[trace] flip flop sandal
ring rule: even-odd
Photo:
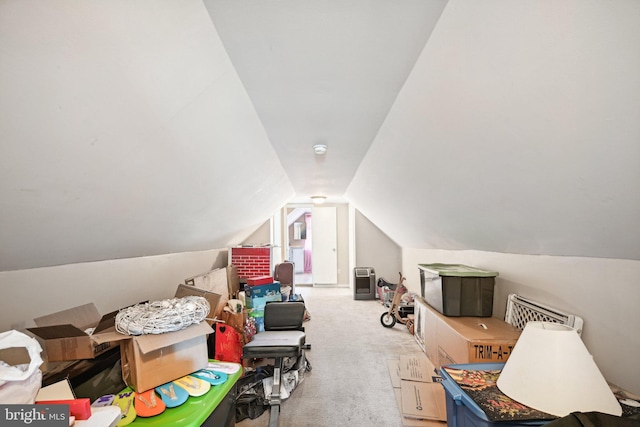
[[[121,418],[116,426],[119,427],[125,426],[133,422],[137,415],[134,406],[135,391],[130,391],[117,394],[112,404],[119,407],[121,412]]]
[[[170,382],[163,385],[156,387],[155,390],[161,397],[167,408],[173,408],[181,405],[185,403],[189,397],[189,393],[183,388],[172,382]]]
[[[188,375],[173,381],[181,387],[185,389],[189,394],[191,396],[197,397],[206,394],[210,390],[211,384],[208,382],[190,375]]]
[[[240,365],[235,363],[225,362],[221,362],[215,361],[217,362],[208,362],[207,369],[228,374],[230,375],[235,373],[239,371]]]
[[[229,376],[225,373],[216,371],[209,369],[203,369],[198,371],[191,374],[190,375],[200,379],[206,381],[212,385],[219,385],[225,383]]]
[[[115,398],[115,394],[109,394],[100,397],[94,401],[91,405],[93,407],[100,407],[113,405],[112,404]]]
[[[161,414],[166,409],[166,405],[161,398],[157,396],[155,390],[151,389],[141,393],[137,393],[134,406],[138,416],[143,417],[152,417]]]

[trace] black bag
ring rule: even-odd
[[[236,400],[236,423],[247,418],[253,419],[257,418],[264,413],[268,406],[265,398],[262,384],[262,380],[273,376],[274,371],[274,367],[270,365],[268,366],[261,366],[257,368],[255,372],[246,375],[239,379],[237,383],[237,388],[238,392]]]
[[[640,420],[635,417],[619,417],[598,412],[576,412],[553,421],[547,424],[546,427],[640,427]]]

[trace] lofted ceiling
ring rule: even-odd
[[[445,7],[446,0],[405,0],[400,7],[395,1],[367,0],[345,1],[338,0],[310,1],[287,0],[267,1],[204,0],[214,25],[240,79],[245,87],[269,138],[296,191],[295,202],[308,202],[311,195],[324,195],[335,201],[344,201],[343,195],[371,144]],[[312,150],[314,144],[326,144],[328,148],[326,155],[316,156]]]
[[[7,0],[0,3],[0,271],[228,247],[243,240],[287,202],[309,202],[310,195],[327,195],[330,201],[351,203],[402,247],[481,250],[514,253],[640,259],[640,49],[640,3],[633,0],[555,1],[371,0],[338,1],[254,0],[95,0]],[[325,156],[314,155],[312,145],[327,144]]]

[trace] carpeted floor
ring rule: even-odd
[[[306,340],[312,347],[306,354],[313,368],[311,372],[307,373],[304,380],[281,406],[280,427],[383,426],[387,427],[402,426],[401,415],[397,405],[388,370],[387,359],[398,359],[401,354],[420,352],[420,348],[406,327],[398,323],[394,328],[383,328],[379,319],[386,308],[377,300],[354,300],[353,291],[345,287],[307,287],[297,286],[295,292],[303,295],[311,320],[305,322]],[[253,420],[247,419],[237,423],[237,427],[267,426],[269,421],[269,409],[261,416]]]

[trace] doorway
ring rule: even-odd
[[[287,229],[286,236],[287,240],[286,251],[286,259],[294,263],[294,282],[296,285],[313,285],[312,240],[312,208],[309,206],[287,206],[286,211],[286,219]]]
[[[314,285],[337,285],[338,281],[337,234],[337,208],[332,206],[326,207],[319,207],[313,206],[312,213],[314,220],[314,227],[318,230],[312,243],[313,253],[312,260],[316,270],[313,279]]]
[[[287,205],[283,211],[283,258],[294,263],[295,285],[329,285],[336,286],[338,281],[337,207],[333,206],[293,205]]]

